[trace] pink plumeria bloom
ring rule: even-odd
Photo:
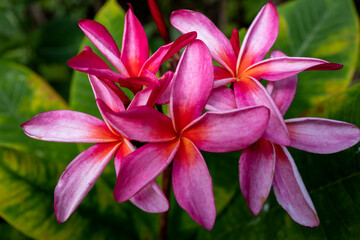
[[[102,80],[119,83],[121,87],[126,87],[135,93],[141,90],[143,85],[150,86],[157,83],[155,75],[161,64],[165,62],[170,57],[196,38],[196,33],[193,32],[182,36],[173,42],[161,47],[149,58],[149,46],[145,32],[139,21],[133,13],[131,9],[126,12],[121,54],[113,38],[104,26],[92,20],[79,20],[79,26],[86,35],[115,68],[117,72],[113,71],[103,60],[88,48],[73,58],[68,61],[68,65],[73,69],[96,76]],[[126,103],[130,102],[128,99]]]
[[[259,82],[260,79],[265,79],[269,81],[276,81],[290,76],[306,70],[333,70],[341,68],[342,65],[327,62],[321,59],[294,57],[282,57],[263,60],[263,59],[274,43],[277,37],[279,26],[279,20],[276,8],[271,1],[263,7],[254,20],[249,28],[240,48],[239,38],[237,30],[234,31],[230,41],[226,37],[207,17],[198,12],[187,10],[181,10],[173,12],[171,16],[171,24],[182,33],[187,33],[193,31],[197,31],[197,38],[202,40],[208,47],[212,56],[222,67],[215,66],[215,76],[214,87],[219,87],[229,83],[234,83],[234,88],[236,99],[236,103],[239,108],[256,105],[264,105],[270,109],[271,113],[268,126],[263,137],[273,142],[286,146],[290,144],[290,137],[283,119],[274,102],[266,90]]]
[[[181,58],[174,76],[172,90],[170,97],[170,118],[147,106],[138,107],[124,112],[116,113],[107,108],[106,104],[99,100],[99,106],[103,109],[105,118],[119,132],[131,139],[148,143],[127,156],[123,161],[116,184],[114,194],[116,201],[124,201],[130,198],[140,189],[153,180],[173,161],[172,175],[174,194],[180,206],[187,211],[192,218],[207,229],[211,229],[215,221],[216,213],[211,178],[205,162],[199,150],[214,152],[229,152],[245,148],[257,140],[263,133],[269,119],[269,110],[263,106],[256,106],[228,111],[201,114],[211,93],[213,84],[213,68],[211,56],[208,49],[202,41],[196,40],[186,48]]]
[[[255,216],[261,211],[262,207],[268,196],[272,185],[276,197],[279,203],[297,223],[311,227],[319,226],[319,220],[315,208],[301,178],[294,161],[286,147],[285,147],[262,138],[261,139],[243,151],[239,160],[240,184],[241,190],[247,202],[249,209]],[[355,145],[360,139],[360,132],[359,128],[351,124],[344,122],[326,119],[316,118],[296,118],[294,119],[285,120],[286,126],[290,134],[291,144],[290,146],[305,151],[324,154],[337,152]],[[287,111],[295,95],[297,84],[297,76],[295,75],[276,82],[268,82],[267,88],[282,115]],[[207,108],[214,110],[222,110],[237,109],[234,93],[230,88],[222,87],[215,90],[209,100]],[[279,51],[274,51],[271,57],[284,57],[285,55]]]
[[[66,221],[75,210],[93,186],[100,175],[113,156],[115,165],[116,175],[118,175],[121,163],[125,156],[134,151],[135,149],[128,139],[116,131],[110,123],[84,113],[66,110],[60,110],[41,113],[22,125],[26,134],[30,137],[45,141],[68,142],[91,143],[96,143],[96,144],[79,154],[68,166],[61,176],[55,189],[54,204],[55,214],[58,221],[62,222]],[[129,200],[143,210],[149,212],[163,212],[168,210],[169,206],[168,201],[155,181],[151,181],[146,185]],[[125,110],[124,106],[116,94],[106,85],[95,76],[88,75],[95,94],[96,98],[101,99],[115,112],[120,112]]]

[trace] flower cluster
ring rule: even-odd
[[[293,100],[297,85],[297,72],[313,70],[338,70],[341,65],[314,58],[288,57],[278,50],[272,51],[269,59],[264,59],[277,38],[279,26],[279,20],[275,6],[270,2],[261,9],[253,22],[240,46],[238,30],[234,30],[230,40],[206,17],[200,13],[188,10],[178,10],[171,15],[171,24],[183,34],[173,42],[161,47],[150,58],[148,42],[143,28],[130,8],[126,14],[122,48],[120,52],[107,29],[93,20],[80,20],[79,25],[82,30],[112,65],[113,69],[88,47],[68,62],[71,68],[88,74],[98,107],[104,121],[84,113],[64,110],[41,113],[22,125],[26,134],[31,137],[47,141],[93,143],[94,145],[81,153],[72,161],[61,176],[55,190],[54,208],[57,220],[62,223],[67,220],[90,190],[113,156],[117,178],[114,194],[115,201],[129,201],[146,212],[163,212],[169,210],[169,203],[155,180],[171,163],[174,194],[179,205],[198,223],[210,231],[215,221],[216,211],[211,177],[200,150],[211,152],[227,152],[243,150],[239,162],[240,187],[250,210],[255,216],[259,213],[272,187],[279,203],[295,221],[303,225],[313,227],[320,224],[315,209],[294,162],[286,147],[289,146],[313,153],[333,153],[354,146],[360,139],[360,128],[348,123],[320,118],[300,118],[284,120],[283,116]],[[170,71],[158,78],[157,74],[160,66],[186,45],[174,72]],[[155,105],[169,104],[167,115],[155,109]],[[135,95],[131,101],[118,86],[130,89]],[[130,141],[146,143],[137,149]],[[268,80],[265,88],[261,80]],[[214,67],[213,59],[219,64]]]

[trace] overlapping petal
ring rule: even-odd
[[[304,226],[314,227],[319,225],[319,220],[315,209],[311,199],[306,189],[293,159],[288,151],[285,147],[275,145],[276,155],[276,159],[275,172],[273,182],[273,187],[276,198],[280,205],[286,210],[293,220]]]
[[[267,82],[267,84],[266,88],[269,93],[276,104],[282,115],[285,115],[286,112],[290,106],[294,98],[296,92],[298,79],[297,80],[297,75],[294,75],[278,81],[271,82],[271,81]],[[280,51],[278,50],[274,50],[271,54],[271,58],[281,57],[285,57],[286,55]]]
[[[240,158],[239,163],[239,179],[241,191],[243,195],[252,214],[257,215],[261,211],[262,207],[268,196],[272,185],[273,176],[275,171],[275,151],[274,147],[272,143],[266,140],[261,138],[261,139],[243,151]]]
[[[270,2],[264,6],[253,21],[247,32],[243,41],[237,61],[236,69],[236,74],[240,74],[248,67],[262,60],[270,49],[276,40],[279,28],[279,19],[276,8],[272,2]]]
[[[188,46],[181,57],[181,58],[174,76],[174,80],[172,92],[170,98],[170,114],[175,130],[179,132],[192,121],[200,116],[210,95],[213,84],[213,71],[212,60],[209,51],[204,43],[200,40],[196,40]]]
[[[162,143],[149,143],[139,148],[124,159],[121,166],[114,191],[114,198],[120,202],[127,200],[136,194],[136,193],[153,180],[170,164],[179,147],[179,140],[173,140],[173,141]]]
[[[179,10],[172,13],[170,20],[171,24],[183,34],[188,32],[197,31],[197,38],[201,40],[206,44],[210,51],[213,58],[221,65],[234,75],[235,73],[236,56],[234,51],[229,41],[226,37],[207,17],[200,13],[188,10]]]
[[[291,76],[303,71],[308,70],[332,70],[341,69],[343,65],[333,63],[329,63],[323,60],[314,58],[292,57],[280,57],[278,58],[273,58],[264,60],[249,67],[243,72],[243,77],[248,76],[258,79],[262,78],[269,81],[275,81],[283,79]],[[317,65],[320,65],[319,69],[315,69]],[[327,65],[330,68],[326,68]]]
[[[121,55],[121,59],[129,73],[131,77],[138,76],[142,67],[149,56],[149,48],[147,38],[144,30],[141,24],[134,14],[130,8],[127,12],[125,18],[125,22],[124,29],[122,46]]]
[[[128,72],[123,63],[120,59],[120,52],[114,40],[108,31],[104,26],[99,23],[92,20],[83,19],[79,21],[79,26],[85,34],[93,43],[99,50],[110,62],[120,73],[126,76],[129,76]]]
[[[234,94],[233,90],[227,87],[221,87],[219,88],[213,89],[213,90],[207,102],[206,106],[206,110],[219,111],[223,111],[232,110],[237,108]]]
[[[163,142],[172,140],[176,138],[176,134],[173,129],[172,123],[170,118],[163,114],[150,107],[146,106],[140,106],[123,112],[117,113],[112,112],[99,98],[98,103],[99,106],[102,110],[104,115],[104,119],[115,129],[122,134],[128,138],[134,140],[148,142]]]
[[[151,182],[143,188],[131,198],[130,199],[131,202],[138,207],[144,211],[152,213],[157,213],[164,212],[169,210],[169,203],[159,186],[155,180]]]
[[[58,110],[56,111],[48,111],[37,115],[25,123],[21,125],[27,135],[33,138],[46,141],[65,142],[99,143],[117,141],[121,140],[121,138],[112,133],[107,126],[104,121],[87,114],[79,112],[67,110]]]
[[[70,67],[75,70],[89,74],[94,75],[108,79],[114,82],[118,82],[119,79],[124,79],[128,78],[126,76],[113,71],[106,63],[104,60],[103,60],[91,50],[84,50],[74,57],[72,58],[67,62],[69,67]]]
[[[360,141],[360,131],[358,127],[352,124],[335,120],[316,118],[297,118],[295,119],[290,119],[285,121],[290,133],[291,142],[290,146],[302,150],[315,153],[334,153],[348,148],[354,145]]]
[[[251,107],[220,112],[207,112],[183,131],[182,136],[190,139],[200,150],[211,152],[228,152],[241,150],[247,147],[259,139],[263,134],[269,119],[269,109],[263,106],[257,106]]]
[[[100,79],[93,75],[89,75],[89,80],[93,90],[95,97],[95,99],[100,99],[114,112],[120,112],[125,111],[125,108],[122,102],[118,96],[109,86],[103,83]],[[99,109],[101,113],[101,108],[99,108]]]
[[[142,189],[130,199],[132,203],[144,211],[154,213],[163,212],[169,210],[169,205],[168,201],[159,187],[155,180],[154,180]],[[126,156],[135,150],[134,146],[125,138],[124,141],[120,146],[117,151],[115,155],[114,161],[115,165],[116,177],[118,175],[122,161]]]
[[[172,176],[174,193],[177,201],[182,208],[185,209],[192,218],[207,229],[210,231],[215,221],[216,211],[212,185],[212,180],[204,160],[200,152],[192,142],[185,138],[182,137],[180,147],[174,159]]]
[[[247,78],[246,80],[239,81],[234,84],[234,89],[235,97],[238,108],[257,105],[264,105],[270,109],[270,117],[268,125],[264,133],[263,138],[280,145],[286,146],[290,145],[290,138],[289,133],[286,126],[283,118],[279,110],[269,94],[266,89],[262,86],[260,82],[256,80],[251,78]]]
[[[97,144],[79,154],[68,166],[61,176],[55,189],[54,200],[54,204],[55,214],[58,222],[63,222],[67,220],[93,186],[100,175],[110,160],[121,143],[108,143],[104,144]]]
[[[195,40],[197,35],[196,32],[191,32],[184,34],[179,37],[173,42],[161,47],[145,62],[143,66],[142,71],[146,69],[150,71],[155,74],[158,70],[160,65],[162,64],[172,56],[184,47],[190,43]]]

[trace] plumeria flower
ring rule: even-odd
[[[109,82],[116,83],[123,87],[129,88],[134,94],[141,90],[143,85],[150,86],[154,84],[159,84],[155,75],[162,64],[178,51],[196,38],[196,33],[193,32],[182,36],[173,42],[161,47],[149,58],[149,46],[145,32],[139,21],[130,8],[126,13],[124,30],[121,53],[114,40],[106,28],[98,22],[84,19],[79,21],[80,28],[112,65],[117,71],[113,71],[104,60],[103,60],[88,48],[84,49],[81,53],[68,61],[68,65],[73,69],[96,76],[107,83]],[[130,102],[123,93],[122,100],[127,104]]]
[[[148,143],[127,156],[123,161],[115,187],[114,196],[117,201],[126,201],[156,177],[173,161],[172,175],[174,194],[180,206],[187,211],[192,218],[207,229],[211,229],[215,221],[216,211],[212,186],[212,180],[203,157],[199,150],[214,152],[225,152],[234,151],[245,148],[257,140],[263,133],[269,119],[269,110],[263,106],[256,106],[222,112],[206,113],[202,115],[203,110],[212,90],[213,82],[213,68],[211,56],[208,49],[202,41],[196,40],[186,48],[181,58],[174,76],[170,101],[170,118],[154,109],[147,106],[141,106],[124,112],[114,113],[99,99],[99,107],[103,110],[105,119],[119,132],[130,139]]]
[[[250,211],[255,215],[259,213],[270,192],[272,185],[278,202],[289,214],[297,223],[311,227],[319,226],[319,220],[315,208],[301,178],[294,161],[286,147],[261,138],[261,139],[243,151],[240,158],[239,164],[240,186]],[[296,118],[294,119],[285,120],[286,126],[290,134],[291,144],[290,146],[305,151],[315,153],[325,154],[338,152],[355,145],[360,139],[360,132],[359,128],[351,124],[344,122],[319,118]],[[295,95],[297,84],[297,76],[295,75],[276,82],[268,82],[267,89],[271,95],[279,109],[283,116],[289,107]],[[215,90],[208,103],[208,108],[215,110],[223,110],[236,109],[236,103],[234,93],[230,88],[222,87]],[[274,51],[271,57],[284,57],[285,55],[279,51]]]
[[[322,59],[294,57],[282,57],[263,60],[263,59],[276,40],[279,28],[279,20],[276,8],[271,1],[263,7],[254,20],[248,30],[240,48],[239,38],[237,30],[234,31],[230,41],[226,37],[207,17],[198,12],[187,10],[179,10],[172,13],[171,18],[172,25],[182,33],[197,31],[197,38],[202,40],[208,47],[212,56],[222,67],[215,66],[215,76],[214,87],[219,87],[229,83],[234,83],[234,88],[236,99],[236,103],[239,108],[248,106],[259,105],[263,105],[269,108],[271,112],[268,128],[265,131],[264,138],[276,143],[287,146],[290,145],[290,137],[284,121],[273,100],[264,87],[260,84],[259,80],[264,79],[271,81],[276,81],[290,76],[306,70],[333,70],[341,68],[342,65],[327,62]]]
[[[41,113],[22,125],[25,133],[29,136],[40,140],[62,142],[92,143],[96,144],[79,154],[68,166],[61,176],[55,189],[54,204],[55,214],[58,221],[62,222],[66,221],[75,210],[93,186],[100,175],[111,159],[114,157],[116,175],[118,175],[121,163],[125,156],[134,151],[135,149],[128,139],[114,129],[110,123],[84,113],[66,110],[60,110]],[[134,204],[143,210],[149,212],[163,212],[168,210],[169,206],[168,201],[155,181],[151,181],[136,193],[130,200]],[[125,110],[124,105],[115,93],[106,85],[95,76],[89,74],[89,79],[95,94],[95,98],[101,99],[115,112],[120,112]]]

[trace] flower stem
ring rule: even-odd
[[[163,192],[167,199],[170,201],[170,197],[171,183],[171,179],[172,165],[170,164],[165,170],[163,173],[163,178],[162,182]],[[159,235],[159,240],[167,240],[168,238],[168,219],[169,211],[167,211],[160,214]]]

